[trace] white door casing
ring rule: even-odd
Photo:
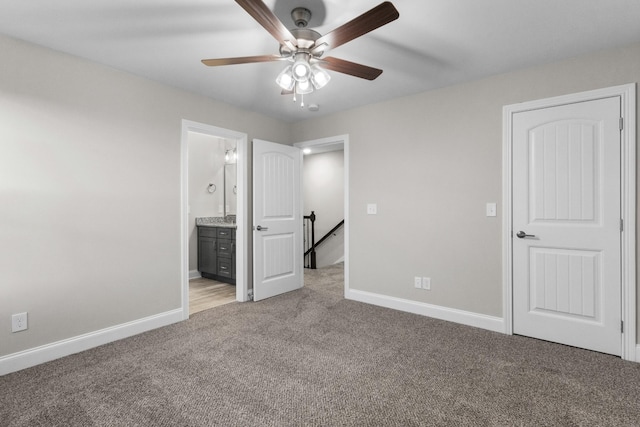
[[[617,355],[621,353],[620,260],[620,102],[619,97],[608,98],[517,113],[513,117],[513,270],[514,333]]]
[[[628,360],[636,360],[635,317],[635,84],[632,84],[512,105],[504,107],[504,174],[503,267],[505,332],[522,334],[619,355]],[[519,230],[536,237],[517,238]],[[609,110],[601,117],[599,109]],[[525,141],[525,145],[518,144],[518,138]],[[620,320],[625,321],[622,334]],[[626,222],[621,232],[621,219]]]
[[[344,296],[348,299],[349,291],[349,274],[350,270],[349,243],[350,230],[349,209],[349,194],[350,146],[348,133],[347,134],[300,142],[293,145],[303,150],[306,148],[314,149],[318,147],[331,146],[338,145],[342,147],[344,154],[344,215],[343,217],[345,221],[344,226]]]
[[[302,153],[300,148],[259,140],[253,140],[253,227],[254,271],[253,296],[256,301],[303,287],[303,268],[301,175]]]
[[[247,151],[248,142],[247,134],[206,124],[183,119],[182,126],[180,147],[181,155],[181,209],[181,286],[182,290],[181,301],[183,320],[189,319],[189,239],[188,174],[188,144],[190,132],[198,133],[235,140],[238,158],[237,165],[237,202],[236,259],[236,301],[243,302],[248,300],[248,245],[246,228],[248,224],[248,177],[247,170],[248,166]]]

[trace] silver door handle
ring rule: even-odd
[[[268,227],[263,227],[259,225],[256,228],[257,231],[264,231],[268,230]]]
[[[530,237],[536,237],[535,235],[527,234],[523,231],[518,231],[516,235],[517,237],[523,239],[521,238]]]

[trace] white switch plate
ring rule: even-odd
[[[487,203],[486,206],[486,216],[489,217],[493,217],[497,216],[497,204],[495,203]]]
[[[422,280],[422,288],[426,290],[430,290],[431,288],[431,279],[428,277],[423,277]]]
[[[369,203],[371,204],[367,204],[367,214],[372,215],[376,215],[377,213],[377,204],[373,203]]]
[[[420,277],[414,277],[414,287],[420,289],[422,289],[422,278]]]

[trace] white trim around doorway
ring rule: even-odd
[[[622,198],[621,214],[624,225],[622,233],[622,295],[621,308],[623,325],[621,357],[625,360],[640,362],[640,347],[636,342],[636,227],[636,83],[617,86],[510,105],[503,107],[503,218],[502,230],[503,250],[503,311],[505,334],[513,334],[513,311],[512,288],[513,284],[512,247],[512,135],[512,118],[515,113],[537,109],[618,96],[621,100],[621,112],[623,123],[621,134],[621,168],[621,178]]]
[[[181,144],[181,204],[180,208],[181,214],[181,276],[182,298],[182,316],[183,320],[189,319],[189,238],[188,221],[189,217],[188,184],[188,133],[191,132],[235,140],[238,158],[237,163],[237,212],[236,221],[238,225],[236,232],[236,300],[240,302],[248,301],[248,251],[247,232],[249,228],[248,219],[248,138],[247,134],[183,119],[182,123]]]

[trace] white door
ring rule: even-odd
[[[253,223],[254,273],[253,296],[256,301],[303,287],[303,268],[301,174],[302,153],[299,148],[260,140],[253,140]]]
[[[621,355],[621,206],[620,97],[601,99],[517,113],[513,115],[513,196],[513,329],[514,333],[616,355]]]

